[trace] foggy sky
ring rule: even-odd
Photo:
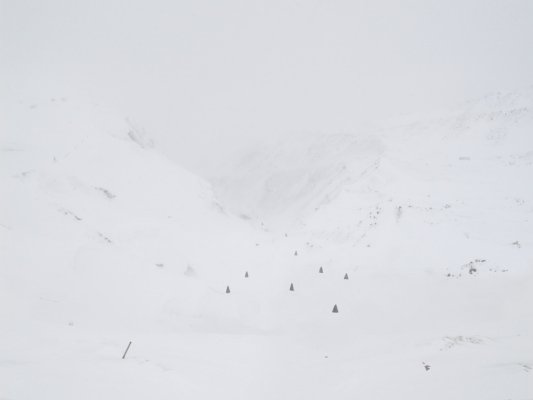
[[[533,84],[533,1],[448,0],[436,1],[332,1],[212,1],[22,0],[0,0],[0,81],[3,100],[44,101],[52,97],[80,98],[108,105],[145,128],[163,151],[187,167],[205,174],[212,173],[210,165],[234,154],[237,149],[262,139],[304,132],[353,133],[395,115],[432,109],[495,91],[515,90]]]

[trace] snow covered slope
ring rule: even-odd
[[[139,299],[143,296],[150,297],[162,290],[154,281],[147,289],[143,269],[160,270],[159,280],[170,270],[182,277],[174,284],[189,288],[190,282],[182,272],[202,274],[202,268],[209,268],[211,278],[216,277],[219,270],[228,270],[230,264],[237,264],[235,255],[226,260],[226,247],[236,248],[255,245],[243,223],[227,215],[213,197],[209,184],[146,148],[135,130],[126,124],[108,117],[102,112],[60,103],[43,104],[16,118],[7,129],[2,148],[2,196],[4,203],[1,217],[3,242],[11,257],[7,268],[15,277],[30,276],[35,291],[42,290],[46,298],[61,299],[60,304],[82,303],[93,293],[98,293],[106,309],[115,308],[114,324],[131,318],[131,312],[126,312],[130,300],[122,294],[132,292]],[[219,252],[218,265],[213,267],[210,252]],[[73,282],[57,284],[56,278]],[[176,296],[184,296],[177,290]],[[132,284],[141,286],[127,288]],[[60,315],[64,318],[75,316]]]
[[[467,104],[456,110],[429,118],[412,120],[372,134],[323,136],[282,143],[273,149],[259,150],[243,159],[232,174],[215,180],[217,193],[229,209],[248,215],[255,224],[278,234],[287,254],[298,251],[294,277],[313,289],[301,294],[300,312],[316,302],[316,309],[337,303],[349,320],[328,338],[343,347],[338,356],[346,360],[346,375],[337,396],[361,395],[372,398],[527,398],[533,394],[530,373],[533,356],[533,316],[529,305],[533,303],[533,91],[528,90],[518,94],[491,95]],[[426,381],[403,367],[419,357],[421,362],[439,363],[438,372],[429,369]],[[320,264],[327,272],[318,287],[313,280]],[[349,351],[364,348],[370,352],[365,362]],[[350,277],[350,285],[341,286],[342,278],[347,271]],[[372,365],[371,372],[365,371],[363,365]]]
[[[490,96],[444,116],[416,120],[372,134],[310,137],[258,151],[240,163],[235,172],[215,181],[215,198],[211,185],[159,155],[141,129],[94,105],[82,106],[63,99],[11,106],[1,134],[0,292],[0,398],[13,399],[177,399],[355,399],[523,399],[532,397],[533,337],[533,227],[532,96],[526,95]],[[130,339],[133,343],[125,360],[120,358]]]
[[[282,142],[271,148],[258,149],[245,156],[227,173],[214,179],[217,194],[228,208],[246,217],[283,223],[315,219],[314,214],[323,215],[329,209],[343,217],[342,221],[323,218],[332,230],[355,219],[337,212],[348,203],[355,204],[353,197],[360,199],[365,193],[372,196],[378,192],[380,196],[399,203],[407,201],[410,197],[420,197],[421,186],[431,180],[466,180],[464,173],[483,174],[479,167],[486,166],[497,170],[497,174],[485,173],[493,182],[508,181],[507,176],[514,176],[513,181],[523,182],[531,156],[531,128],[533,97],[533,88],[518,94],[496,94],[468,103],[457,109],[429,118],[425,116],[413,117],[391,127],[374,132],[351,135],[306,135]],[[483,197],[490,188],[484,188]],[[408,187],[412,182],[416,187]],[[325,228],[321,222],[318,227]]]
[[[241,221],[227,214],[214,198],[209,184],[150,150],[150,141],[136,128],[94,105],[80,105],[63,99],[34,105],[12,105],[2,127],[0,180],[1,184],[0,235],[2,267],[0,271],[0,329],[1,333],[0,398],[90,398],[122,396],[113,391],[113,378],[101,379],[94,374],[107,373],[109,357],[118,360],[129,340],[135,341],[144,331],[163,335],[192,332],[256,330],[262,315],[254,309],[253,295],[248,303],[221,305],[227,296],[224,290],[250,267],[250,250],[256,250],[257,235]],[[144,397],[142,389],[116,383],[119,390],[131,390]],[[130,379],[137,380],[140,374],[126,371]]]
[[[329,136],[308,135],[282,142],[273,147],[253,152],[245,157],[225,176],[214,178],[217,194],[228,207],[246,219],[260,219],[267,220],[271,223],[297,219],[305,219],[311,211],[323,203],[329,202],[336,197],[351,180],[374,166],[384,151],[383,143],[376,136],[365,136],[337,135]]]

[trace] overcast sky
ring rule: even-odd
[[[140,0],[0,0],[0,63],[3,95],[30,101],[61,96],[88,99],[110,106],[145,127],[165,152],[191,169],[206,172],[206,162],[230,156],[238,146],[248,145],[262,138],[305,132],[354,132],[394,115],[432,109],[494,91],[515,90],[533,83],[533,0],[350,1],[326,1]]]

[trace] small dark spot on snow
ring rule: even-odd
[[[64,215],[71,216],[77,220],[77,221],[81,221],[83,219],[72,212],[68,210],[64,209],[60,209],[59,212],[63,213]]]
[[[108,237],[99,232],[98,233],[99,237],[103,239],[106,242],[110,244],[112,243],[111,239]]]
[[[190,277],[194,277],[196,274],[196,272],[192,266],[188,265],[184,273],[184,275]]]
[[[116,197],[116,195],[115,195],[108,190],[104,188],[100,187],[95,187],[95,190],[99,191],[105,195],[108,199],[112,199]]]

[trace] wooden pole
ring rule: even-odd
[[[132,343],[131,341],[130,341],[122,357],[122,359],[125,359],[127,353]]]

